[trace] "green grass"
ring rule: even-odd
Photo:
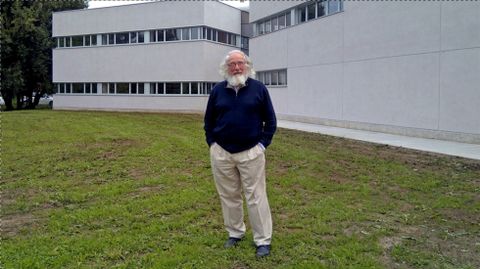
[[[268,191],[274,224],[273,251],[269,258],[256,260],[250,229],[238,248],[225,250],[222,245],[226,238],[219,202],[212,179],[208,151],[204,138],[202,117],[197,115],[89,112],[40,111],[1,112],[1,202],[2,236],[0,256],[1,268],[415,268],[480,268],[480,162],[284,129],[279,129],[267,153],[267,171]]]

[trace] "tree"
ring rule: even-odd
[[[0,21],[2,29],[0,33],[1,51],[1,94],[4,99],[7,110],[14,110],[13,102],[16,98],[16,109],[35,108],[41,95],[45,93],[52,93],[53,89],[52,82],[52,50],[53,46],[52,33],[52,12],[57,11],[86,8],[89,0],[49,1],[51,0],[37,1],[9,0],[11,1],[1,1],[1,14]]]

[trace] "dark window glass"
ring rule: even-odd
[[[115,83],[109,83],[109,93],[111,94],[115,94]]]
[[[304,6],[297,9],[297,22],[300,23],[305,22],[306,20],[306,10]]]
[[[191,28],[191,39],[194,40],[199,39],[199,29],[202,29],[198,27],[193,27],[195,28]]]
[[[135,83],[130,83],[130,90],[132,94],[136,94],[137,92],[137,84]]]
[[[73,36],[72,39],[72,47],[84,46],[83,45],[83,36]]]
[[[129,83],[117,83],[116,87],[117,87],[116,89],[116,93],[119,94],[129,94]]]
[[[222,31],[218,31],[218,42],[228,44],[227,39],[227,35],[228,35],[227,33]]]
[[[179,35],[178,37],[177,29],[170,29],[166,30],[166,41],[174,41],[179,40]]]
[[[70,37],[66,37],[65,40],[65,47],[70,47],[71,46],[70,43]]]
[[[97,36],[95,35],[91,35],[91,44],[92,46],[96,46],[97,44]]]
[[[278,19],[278,21],[279,29],[281,29],[285,28],[285,14],[281,15]]]
[[[155,83],[149,83],[150,85],[150,94],[156,94],[156,90],[157,84]]]
[[[315,18],[316,12],[316,4],[314,3],[315,4],[308,5],[307,8],[307,20],[311,20]]]
[[[241,40],[242,41],[241,48],[244,49],[248,50],[249,48],[249,39],[245,37],[242,37]]]
[[[72,86],[73,86],[72,89],[72,93],[82,93],[83,95],[84,91],[84,88],[83,83],[73,83]]]
[[[84,39],[85,43],[85,46],[90,46],[90,35],[86,35]]]
[[[273,18],[272,21],[272,31],[277,31],[279,29],[278,22],[278,18]]]
[[[289,26],[291,26],[291,14],[289,11],[286,15],[286,24],[287,28]]]
[[[60,37],[59,40],[59,47],[65,47],[65,37]]]
[[[165,41],[164,30],[158,30],[157,33],[157,41],[161,42],[164,41]]]
[[[92,93],[95,94],[97,93],[97,83],[92,83]]]
[[[186,83],[182,83],[182,94],[187,94],[191,93],[189,91],[189,84],[188,82]]]
[[[137,32],[130,32],[130,43],[137,43]]]
[[[257,72],[257,79],[263,83],[264,83],[264,79],[263,72]]]
[[[140,94],[144,94],[144,83],[138,83],[138,93]]]
[[[267,33],[271,32],[271,20],[267,20],[265,23],[265,33]]]
[[[90,83],[86,83],[85,86],[85,93],[89,94],[90,92],[91,94],[91,84]]]
[[[182,29],[182,40],[190,40],[190,30],[189,28],[186,28]]]
[[[287,85],[287,74],[286,70],[282,70],[280,71],[279,72],[279,81],[278,79],[279,85]]]
[[[317,16],[320,17],[325,16],[326,14],[326,1],[321,1],[317,3]]]
[[[66,83],[65,86],[65,93],[70,93],[71,91],[71,84],[70,83]]]
[[[271,76],[269,72],[265,72],[264,77],[264,84],[266,85],[270,85],[270,78]]]
[[[115,39],[115,34],[108,34],[108,44],[116,44],[114,43]]]
[[[59,93],[65,93],[65,84],[64,83],[60,83],[60,86]]]
[[[158,31],[150,31],[150,42],[155,42],[157,41],[156,36],[156,32]]]
[[[125,33],[116,33],[116,44],[128,44],[129,42],[129,33],[127,32],[123,32]]]
[[[340,0],[329,0],[328,3],[328,13],[330,14],[335,13],[340,11]]]
[[[144,32],[138,32],[138,43],[144,43]]]
[[[191,85],[191,94],[198,94],[198,83],[196,82],[192,82]]]
[[[271,74],[271,85],[278,85],[278,71],[272,71]]]
[[[206,32],[206,36],[207,38],[205,39],[209,40],[213,40],[212,37],[212,33],[211,29],[208,28]]]
[[[108,43],[108,35],[106,34],[102,34],[102,45],[107,45]]]
[[[166,83],[166,94],[181,94],[180,83]]]
[[[162,94],[166,93],[164,91],[164,83],[158,83],[157,86],[157,94]]]

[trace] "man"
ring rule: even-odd
[[[276,129],[276,118],[270,97],[266,88],[262,83],[251,78],[255,74],[249,57],[239,50],[235,50],[228,53],[221,65],[220,73],[226,80],[217,84],[211,92],[207,106],[204,120],[205,124],[206,140],[210,148],[211,165],[216,187],[220,197],[224,221],[229,237],[224,246],[228,248],[236,246],[244,237],[246,229],[243,219],[243,209],[242,188],[245,195],[250,223],[252,228],[257,257],[269,256],[271,248],[272,226],[271,214],[266,191],[265,166],[265,150],[270,144]]]

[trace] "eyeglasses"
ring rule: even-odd
[[[242,67],[247,63],[244,61],[239,61],[237,62],[233,62],[227,63],[228,67],[233,67],[237,66]]]

